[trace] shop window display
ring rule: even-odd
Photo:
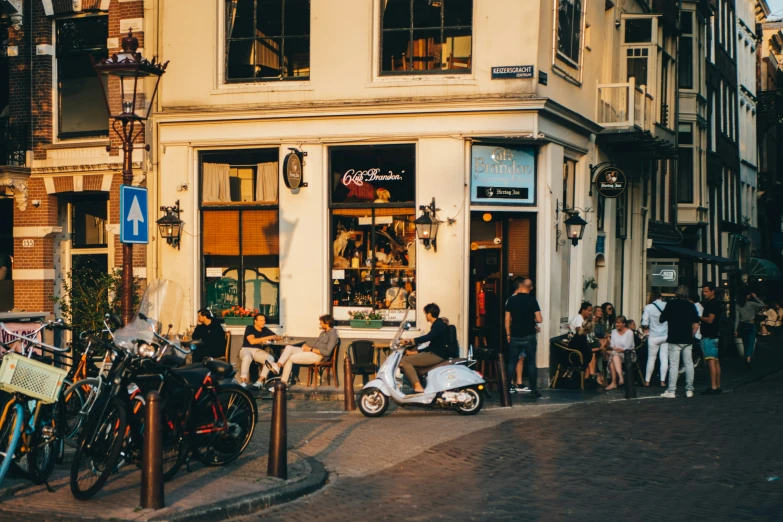
[[[349,312],[379,310],[386,326],[394,326],[400,322],[408,309],[407,321],[415,322],[416,271],[415,205],[415,145],[380,145],[379,146],[335,147],[330,150],[331,182],[332,299],[333,313],[338,325],[349,325]]]
[[[267,315],[268,324],[279,324],[279,288],[280,280],[279,261],[278,148],[237,151],[230,151],[201,154],[201,164],[202,268],[204,304],[220,316],[237,306],[249,310],[256,310]]]

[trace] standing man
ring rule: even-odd
[[[668,325],[660,320],[662,314],[667,304],[662,299],[661,293],[657,291],[653,291],[650,295],[650,302],[645,307],[643,312],[642,325],[643,331],[648,334],[648,348],[645,381],[645,386],[649,386],[652,375],[655,368],[656,357],[660,358],[660,381],[662,387],[666,385],[666,377],[669,366],[669,361],[668,357],[669,349],[666,341],[668,334]]]
[[[508,372],[510,376],[516,373],[516,390],[522,391],[522,369],[516,362],[521,359],[527,362],[530,396],[536,398],[541,396],[537,389],[537,367],[536,363],[537,343],[536,335],[538,324],[544,322],[537,301],[531,294],[533,284],[531,279],[527,278],[516,283],[517,288],[506,304],[505,319],[505,327],[507,339],[509,343],[509,353]]]
[[[519,354],[519,357],[516,363],[515,369],[515,373],[509,373],[508,376],[513,381],[516,374],[516,381],[511,383],[510,389],[510,393],[515,393],[518,391],[530,392],[529,388],[526,389],[522,384],[525,356],[524,352]],[[514,291],[505,304],[505,328],[507,341],[509,342],[510,322],[511,318],[508,306],[512,298],[522,292],[523,280],[519,278],[514,280],[512,287]],[[511,366],[511,362],[515,359],[509,353],[509,369]]]
[[[719,359],[718,343],[719,335],[719,326],[722,310],[721,305],[716,298],[716,286],[712,283],[708,283],[703,286],[702,292],[704,299],[702,306],[705,308],[701,318],[701,347],[704,359],[710,370],[711,386],[701,393],[703,395],[716,395],[721,393],[720,383],[721,371]]]
[[[583,326],[586,321],[589,321],[592,316],[593,312],[593,307],[590,302],[584,301],[586,302],[582,302],[580,307],[579,312],[569,323],[569,327],[573,333],[577,333],[579,329]]]
[[[667,305],[659,317],[660,322],[668,326],[666,341],[668,345],[669,377],[668,388],[660,397],[669,398],[675,398],[677,382],[679,375],[679,364],[681,353],[684,360],[686,379],[686,397],[693,398],[694,367],[692,357],[692,343],[696,332],[699,328],[700,320],[695,307],[688,299],[689,295],[687,287],[680,285],[675,292],[676,299]]]

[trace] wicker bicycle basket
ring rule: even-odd
[[[20,393],[39,400],[44,403],[54,403],[57,399],[68,371],[27,358],[15,353],[8,353],[4,356],[0,370],[0,389],[12,393]]]

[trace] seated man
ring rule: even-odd
[[[197,325],[192,335],[193,340],[199,340],[204,343],[192,353],[192,362],[197,363],[201,362],[207,357],[217,358],[224,356],[226,343],[225,332],[220,323],[211,310],[205,308],[198,311],[197,316]]]
[[[287,383],[294,364],[303,365],[310,365],[318,363],[332,356],[334,350],[338,343],[339,337],[337,332],[334,328],[334,320],[333,316],[327,314],[319,317],[319,327],[322,331],[317,340],[312,346],[305,344],[301,347],[287,346],[281,355],[278,363],[270,362],[269,365],[274,373],[280,374],[280,365],[284,365],[281,379],[283,383]]]
[[[448,329],[446,323],[439,318],[440,310],[437,304],[432,303],[424,306],[427,321],[432,325],[429,333],[411,340],[403,341],[402,345],[419,345],[429,341],[428,346],[418,351],[415,347],[407,351],[400,364],[400,368],[413,387],[414,393],[423,393],[424,389],[421,384],[415,368],[419,367],[428,367],[439,363],[449,358],[447,351]]]
[[[246,388],[249,378],[250,365],[252,361],[262,364],[266,362],[274,362],[274,357],[262,349],[257,347],[264,343],[275,340],[280,340],[281,338],[269,329],[265,327],[266,321],[266,317],[262,314],[256,314],[254,317],[254,323],[246,328],[243,339],[243,346],[240,352],[241,365],[240,368],[240,385]],[[252,385],[256,388],[261,388],[265,381],[269,371],[269,365],[264,365],[258,381]]]

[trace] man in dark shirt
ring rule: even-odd
[[[721,304],[716,297],[716,287],[713,283],[708,283],[703,286],[702,292],[704,297],[702,304],[704,309],[701,319],[701,347],[704,358],[710,370],[711,386],[704,391],[701,395],[716,395],[721,393],[720,383],[721,371],[719,359],[718,345],[719,333],[719,326],[722,310]]]
[[[197,325],[193,333],[192,338],[204,342],[193,352],[192,361],[196,363],[202,362],[206,357],[210,357],[214,358],[223,357],[225,353],[226,343],[225,331],[215,317],[212,311],[205,308],[198,311],[197,316]]]
[[[240,352],[241,365],[240,368],[240,385],[246,388],[249,378],[250,363],[253,361],[264,365],[258,381],[252,385],[257,388],[262,387],[271,367],[266,362],[271,363],[275,361],[274,357],[259,347],[264,343],[281,339],[281,337],[275,334],[269,329],[265,327],[266,321],[266,317],[262,314],[257,314],[254,318],[254,323],[246,328],[243,338],[243,346]]]
[[[669,364],[668,375],[669,380],[667,389],[661,396],[665,398],[675,398],[677,382],[679,375],[679,369],[680,355],[682,354],[685,366],[686,382],[686,397],[693,397],[694,367],[692,357],[692,345],[695,334],[699,328],[700,322],[695,306],[688,300],[689,292],[687,287],[680,285],[675,292],[676,299],[668,303],[659,317],[660,323],[668,323],[668,331],[667,336]]]
[[[537,301],[531,294],[533,284],[531,279],[525,279],[514,283],[517,287],[514,294],[506,302],[505,326],[509,350],[508,373],[511,377],[516,374],[516,382],[515,391],[529,391],[522,387],[522,367],[517,364],[517,360],[524,360],[527,365],[530,395],[533,399],[540,397],[537,387],[537,366],[536,362],[537,344],[537,325],[544,321]]]
[[[428,346],[418,351],[415,347],[407,351],[400,364],[400,368],[413,387],[414,393],[423,393],[424,389],[421,384],[415,368],[419,367],[428,367],[439,363],[449,358],[447,351],[448,328],[445,322],[439,318],[440,310],[437,304],[431,303],[424,307],[426,319],[432,325],[429,333],[411,340],[403,341],[402,345],[417,345],[429,342]]]

